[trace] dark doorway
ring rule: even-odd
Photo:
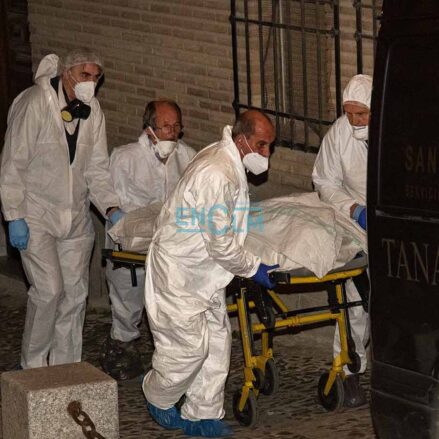
[[[0,78],[1,83],[0,116],[0,125],[1,147],[3,146],[3,140],[6,129],[7,111],[13,99],[23,90],[32,84],[31,50],[30,48],[28,20],[28,8],[26,0],[0,0]]]
[[[9,107],[15,97],[23,90],[32,84],[32,73],[31,52],[29,36],[28,15],[28,6],[26,0],[0,0],[0,111],[0,152],[3,147],[7,123],[7,116]],[[19,258],[18,252],[7,246],[8,262],[13,262]],[[0,229],[0,243],[3,255],[6,245],[3,230]],[[3,227],[0,221],[0,228]]]

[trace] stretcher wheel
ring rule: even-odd
[[[280,380],[279,375],[279,371],[273,359],[268,359],[265,364],[264,385],[260,391],[265,395],[272,395],[276,393],[279,389]]]
[[[243,410],[241,412],[239,409],[239,404],[243,390],[239,390],[234,393],[233,399],[233,411],[235,418],[241,425],[246,426],[252,426],[256,424],[257,420],[257,403],[255,394],[251,391],[250,391],[246,402]]]
[[[253,387],[256,389],[260,390],[264,388],[265,386],[265,379],[264,374],[262,370],[257,368],[253,368],[252,371],[255,377],[255,379],[253,382]]]
[[[360,357],[357,352],[349,352],[349,356],[351,363],[347,364],[348,369],[351,373],[355,374],[359,372],[361,368],[361,361]]]
[[[329,377],[329,373],[327,372],[322,374],[319,380],[318,385],[318,394],[319,400],[321,404],[326,410],[331,411],[336,411],[343,406],[344,398],[344,389],[342,379],[337,375],[332,387],[327,395],[324,394],[324,390]]]

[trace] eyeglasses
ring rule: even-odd
[[[183,127],[180,123],[177,123],[173,125],[165,125],[162,127],[156,127],[155,130],[162,130],[164,134],[169,134],[172,132],[179,132],[181,131]]]
[[[80,72],[79,75],[79,80],[75,78],[70,70],[69,72],[71,77],[74,81],[75,83],[84,82],[92,80],[96,83],[102,78],[104,72],[100,72],[100,73],[96,75],[92,75],[91,73],[84,71]]]

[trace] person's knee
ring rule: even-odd
[[[51,275],[49,275],[44,283],[38,282],[32,283],[28,293],[29,299],[35,303],[48,304],[54,302],[58,302],[63,296],[65,294],[62,279],[57,276],[48,277]]]
[[[171,387],[175,385],[176,380],[189,385],[199,372],[208,356],[209,352],[208,343],[201,337],[197,340],[191,340],[191,336],[182,346],[181,342],[178,347],[175,344],[172,348],[161,349],[156,346],[156,367],[162,371],[162,378],[166,387]]]

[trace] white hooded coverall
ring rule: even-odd
[[[147,135],[143,132],[137,142],[121,146],[114,149],[110,158],[110,170],[116,192],[119,196],[121,209],[126,213],[155,203],[163,204],[175,188],[186,167],[195,155],[196,151],[185,144],[182,140],[178,141],[175,149],[164,164],[157,156]],[[144,304],[145,268],[136,268],[137,286],[132,286],[130,270],[123,268],[113,269],[113,265],[108,261],[106,269],[106,276],[109,287],[109,294],[112,306],[112,322],[111,337],[122,342],[128,342],[139,337],[140,333],[138,326],[141,320]]]
[[[50,365],[81,361],[82,333],[88,287],[89,263],[94,240],[94,231],[89,211],[90,199],[104,216],[108,207],[120,205],[110,177],[104,116],[96,99],[91,100],[91,114],[87,120],[80,120],[80,124],[74,161],[70,164],[69,151],[60,109],[62,91],[61,82],[57,93],[49,82],[57,74],[58,56],[49,54],[40,63],[35,78],[36,84],[22,92],[14,101],[10,109],[1,166],[0,189],[3,213],[7,221],[24,218],[29,227],[30,236],[27,249],[21,252],[22,263],[30,285],[21,355],[22,368],[40,367]]]
[[[322,200],[332,204],[340,211],[350,217],[350,208],[353,204],[366,205],[367,157],[367,142],[353,138],[353,129],[346,115],[343,115],[333,124],[325,136],[316,159],[312,175],[314,185]],[[352,335],[356,349],[361,361],[360,374],[366,370],[367,360],[365,346],[369,338],[368,321],[368,315],[361,306],[351,307],[349,313]],[[371,78],[363,75],[357,75],[363,83],[357,84],[354,77],[349,84],[343,95],[344,102],[349,101],[359,102],[370,108]],[[362,300],[354,284],[351,280],[345,284],[348,301]],[[338,355],[341,349],[337,327],[334,339],[334,356]],[[370,85],[365,89],[363,79],[370,81]],[[345,373],[350,374],[349,370],[345,366]]]
[[[254,275],[260,263],[260,259],[244,250],[243,245],[247,232],[247,222],[249,203],[246,175],[238,150],[231,137],[231,127],[225,126],[221,141],[207,147],[198,154],[188,167],[172,196],[166,202],[156,222],[156,230],[148,255],[146,272],[145,301],[150,327],[154,337],[155,347],[151,370],[144,379],[143,388],[147,401],[164,410],[171,407],[186,393],[186,399],[181,411],[183,417],[190,420],[209,419],[219,419],[223,417],[224,387],[229,368],[231,341],[231,333],[225,300],[225,288],[235,275],[250,277]]]

